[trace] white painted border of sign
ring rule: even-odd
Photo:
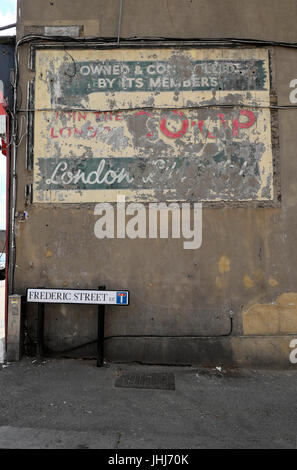
[[[27,288],[26,293],[26,300],[30,303],[41,303],[64,304],[103,305],[128,306],[130,299],[129,291],[125,290],[93,290],[83,289],[37,288]]]

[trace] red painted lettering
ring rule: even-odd
[[[86,113],[84,113],[78,112],[78,121],[82,121],[80,120],[82,119],[86,120]]]
[[[239,118],[237,118],[234,120],[233,121],[233,136],[236,137],[234,136],[238,137],[239,135],[239,128],[248,128],[252,126],[255,122],[255,116],[253,112],[249,110],[241,110],[239,114],[239,116],[244,116],[248,117],[248,121],[246,122],[239,122]]]
[[[96,136],[97,132],[96,128],[95,131],[94,128],[91,126],[89,126],[88,129],[89,133],[88,131],[88,135],[92,138],[94,138]],[[95,132],[92,132],[90,135],[90,131],[93,131]]]
[[[184,135],[188,127],[189,123],[187,119],[185,117],[183,112],[174,110],[173,113],[178,115],[184,118],[182,123],[182,127],[181,130],[175,133],[170,131],[167,127],[166,124],[166,117],[163,118],[160,123],[160,128],[161,130],[164,134],[165,135],[170,138],[179,138],[183,135]]]
[[[78,135],[81,136],[82,134],[82,130],[81,129],[77,129],[75,126],[74,131],[74,135]]]
[[[121,112],[117,111],[119,112],[116,112],[115,116],[115,120],[117,121],[121,121],[123,120]]]
[[[55,135],[53,126],[51,129],[51,138],[58,138],[58,135]]]
[[[223,113],[219,113],[216,115],[220,118],[224,128],[226,127],[226,120],[224,119],[224,115]]]
[[[143,111],[136,112],[136,116],[144,115],[151,116],[152,116],[152,114],[146,111],[142,110]]]
[[[64,137],[63,133],[64,134],[65,134],[64,131],[66,131],[66,137],[68,137],[68,139],[71,135],[71,128],[69,127],[64,127],[66,128],[61,128],[59,132],[60,132],[61,137]]]

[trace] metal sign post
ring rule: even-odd
[[[105,311],[105,305],[124,306],[128,306],[130,297],[129,291],[125,290],[117,291],[107,291],[105,286],[99,286],[99,290],[75,289],[27,288],[26,301],[29,303],[38,303],[37,350],[37,356],[40,361],[43,357],[44,353],[44,323],[45,305],[46,303],[94,305],[98,304],[98,321],[97,344],[97,367],[102,367],[104,359],[104,333]]]
[[[37,356],[39,360],[42,360],[44,352],[44,303],[39,303],[38,306],[38,313],[37,334]]]
[[[104,304],[102,305],[98,305],[98,326],[97,347],[97,367],[101,367],[103,366],[104,354],[104,333],[105,311],[105,306]],[[99,286],[99,290],[106,290],[105,286]]]

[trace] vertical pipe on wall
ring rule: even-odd
[[[18,70],[18,47],[22,40],[19,40],[16,45],[15,50],[15,74],[13,88],[14,86],[13,101],[12,130],[12,139],[11,170],[11,174],[12,178],[10,182],[11,184],[10,209],[10,226],[9,249],[9,260],[8,283],[8,293],[11,294],[13,293],[14,278],[15,254],[15,219],[16,199],[16,195],[17,187],[16,189],[17,180],[16,167],[17,145],[17,92]]]
[[[8,268],[9,252],[8,254],[9,248],[9,211],[10,203],[9,205],[10,185],[10,144],[9,146],[10,138],[10,134],[9,130],[10,128],[10,124],[9,115],[7,115],[6,122],[6,144],[7,142],[6,149],[6,229],[5,252],[5,351],[7,348],[7,333],[8,311]]]
[[[121,28],[122,12],[123,0],[120,0],[120,9],[119,14],[118,29],[117,40],[117,44],[120,44],[120,36]]]

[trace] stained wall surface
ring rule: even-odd
[[[20,46],[20,83],[19,122],[28,121],[27,100],[28,83],[32,83],[28,106],[35,107],[28,140],[23,139],[18,148],[18,191],[17,198],[15,292],[23,295],[27,287],[95,288],[105,284],[108,289],[125,288],[131,291],[131,304],[128,308],[109,307],[106,316],[106,357],[113,360],[134,360],[157,363],[186,363],[289,366],[290,342],[297,330],[296,219],[296,109],[275,107],[292,105],[291,81],[297,78],[296,49],[282,46],[276,42],[297,42],[294,20],[297,8],[295,1],[178,1],[142,1],[124,0],[120,38],[136,38],[133,47],[130,42],[119,47],[101,46],[94,38],[116,38],[120,1],[91,1],[83,9],[80,1],[41,1],[22,0],[18,5],[18,39],[27,34],[45,34],[45,26],[79,26],[79,38],[93,38],[92,45],[39,40],[39,47]],[[98,202],[116,203],[118,194],[124,195],[128,202],[180,202],[202,202],[202,246],[194,250],[184,248],[182,238],[129,238],[98,239],[93,231],[99,216],[93,212]],[[46,344],[52,349],[61,350],[96,339],[96,307],[66,306],[46,306]],[[32,345],[36,336],[36,311],[32,306],[27,313],[27,342]],[[268,40],[269,44],[232,44],[224,38]],[[217,43],[200,45],[194,41],[203,38],[219,38]],[[77,355],[94,354],[93,345],[75,351]],[[160,40],[146,45],[135,42],[140,37]],[[26,185],[32,188],[32,198],[24,196]],[[160,38],[175,39],[164,44]],[[98,70],[98,64],[109,68]]]

